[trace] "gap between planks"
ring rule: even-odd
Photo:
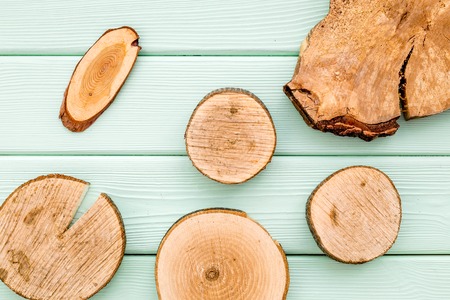
[[[138,57],[233,57],[237,58],[260,57],[293,57],[298,58],[300,52],[296,51],[290,52],[269,54],[271,53],[247,54],[235,54],[231,53],[227,54],[197,54],[199,55],[191,54],[175,54],[153,53],[147,53],[139,54]],[[24,54],[4,53],[0,53],[0,57],[43,57],[47,58],[56,57],[81,57],[86,53],[62,54]]]
[[[65,153],[0,153],[0,157],[131,157],[188,157],[188,154],[165,154],[161,153],[143,154],[124,153],[120,154],[115,153],[109,154],[101,154]],[[298,154],[279,154],[275,153],[273,157],[306,157],[315,158],[338,157],[357,157],[361,158],[368,157],[366,158],[375,157],[403,157],[407,158],[418,157],[439,157],[443,158],[450,157],[450,154],[446,155],[441,154],[433,155],[416,155],[410,154],[400,155],[378,154],[380,155],[373,154],[369,154],[354,155],[350,154],[338,155],[322,154],[324,155]]]

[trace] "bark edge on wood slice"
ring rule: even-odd
[[[402,216],[400,195],[388,176],[379,170],[372,167],[362,166],[352,166],[335,172],[319,184],[308,199],[306,210],[306,217],[311,232],[318,245],[326,255],[338,261],[351,264],[361,264],[372,260],[386,253],[393,245],[398,235]]]
[[[271,160],[276,147],[276,131],[270,114],[261,100],[249,91],[236,88],[221,88],[213,91],[205,96],[194,110],[187,127],[185,134],[186,151],[194,166],[204,175],[216,181],[227,184],[236,184],[248,181],[264,169]]]
[[[0,279],[12,290],[21,296],[30,299],[87,299],[106,286],[115,274],[121,263],[125,252],[125,235],[124,226],[118,209],[106,194],[102,194],[88,211],[74,224],[68,228],[89,186],[87,182],[68,176],[57,174],[51,174],[31,180],[21,185],[8,197],[0,208]]]
[[[429,0],[407,1],[400,0],[367,2],[358,0],[331,0],[329,14],[313,28],[302,45],[297,65],[292,80],[284,86],[284,91],[310,127],[323,131],[345,136],[357,136],[364,140],[369,141],[379,136],[386,136],[394,134],[400,126],[396,122],[403,108],[405,118],[409,119],[428,116],[447,110],[450,106],[450,1]]]
[[[83,56],[76,66],[64,95],[59,116],[64,126],[74,132],[79,132],[83,131],[92,125],[96,120],[111,104],[125,82],[134,65],[141,47],[138,44],[139,36],[133,28],[125,26],[120,28],[110,29],[105,32]]]
[[[155,271],[156,285],[159,299],[262,299],[273,300],[286,298],[289,286],[289,272],[287,259],[281,245],[271,237],[269,233],[260,224],[248,217],[246,213],[242,211],[223,208],[211,208],[193,212],[180,218],[168,231],[162,240],[157,253]]]

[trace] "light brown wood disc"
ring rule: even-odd
[[[229,184],[242,183],[256,176],[270,161],[276,148],[276,132],[270,115],[262,102],[254,95],[247,91],[240,89],[226,88],[214,91],[206,96],[199,104],[195,110],[188,125],[185,136],[187,152],[194,165],[201,173],[214,180]]]
[[[315,190],[310,197],[307,206],[307,219],[310,229],[320,248],[330,257],[340,262],[356,264],[370,261],[387,252],[396,240],[399,231],[401,219],[401,204],[400,197],[394,185],[387,175],[374,168],[362,166],[354,166],[336,172],[323,181]]]
[[[83,131],[89,127],[107,108],[113,101],[127,78],[135,62],[141,48],[138,44],[139,35],[130,27],[122,27],[115,29],[111,29],[105,32],[95,44],[90,48],[77,65],[65,93],[63,102],[60,111],[60,117],[64,126],[70,130],[76,132]]]
[[[274,241],[263,227],[249,218],[244,212],[224,209],[208,209],[192,213],[178,220],[167,233],[161,243],[157,254],[155,274],[159,298],[163,300],[192,299],[212,299],[216,300],[225,299],[248,299],[269,300],[286,299],[289,283],[289,275],[286,257],[280,245]]]
[[[125,251],[125,232],[119,212],[107,195],[102,194],[91,208],[72,226],[68,228],[88,188],[87,182],[63,175],[47,175],[27,182],[15,190],[6,200],[0,208],[0,279],[16,293],[29,299],[87,299],[104,287],[112,278],[120,265]]]

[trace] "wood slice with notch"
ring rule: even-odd
[[[308,200],[306,214],[309,227],[318,245],[327,255],[336,260],[344,263],[357,264],[368,262],[386,253],[396,240],[400,228],[401,218],[401,204],[400,197],[394,185],[387,175],[375,168],[363,166],[355,166],[340,170],[328,177],[317,187]]]
[[[284,252],[278,242],[274,241],[266,230],[260,225],[248,217],[244,212],[240,211],[219,208],[202,210],[186,215],[174,224],[165,235],[159,247],[156,259],[155,275],[159,299],[165,300],[188,299],[212,299],[216,300],[225,299],[250,299],[269,300],[286,299],[289,283],[289,274],[287,261]]]
[[[368,141],[380,136],[394,135],[399,126],[396,121],[400,117],[402,108],[406,119],[428,116],[447,110],[450,106],[450,0],[385,0],[368,2],[360,0],[331,0],[329,14],[318,24],[314,27],[301,47],[301,52],[292,80],[284,86],[284,91],[299,111],[308,125],[316,129],[333,133],[337,135],[356,136]]]
[[[0,208],[0,279],[16,293],[29,299],[87,299],[104,287],[114,276],[122,260],[125,249],[125,230],[119,212],[109,197],[102,193],[95,203],[73,226],[69,226],[87,190],[89,184],[81,180],[63,175],[46,175],[27,182],[15,190],[6,200]]]
[[[271,160],[276,146],[276,132],[271,116],[261,100],[251,93],[242,89],[224,88],[212,92],[204,97],[193,113],[186,130],[185,139],[187,152],[194,166],[204,175],[219,182],[229,184],[242,183],[252,178],[262,171]]]
[[[115,29],[111,29],[105,32],[97,41],[86,53],[77,65],[74,71],[65,93],[63,102],[60,111],[60,117],[64,126],[70,130],[76,132],[83,131],[93,124],[98,117],[105,111],[114,100],[132,69],[141,48],[138,44],[139,35],[132,28],[128,27],[122,27]]]

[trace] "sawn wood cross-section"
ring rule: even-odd
[[[18,294],[29,299],[87,299],[104,287],[115,274],[123,258],[125,247],[125,236],[123,224],[119,212],[107,195],[102,194],[91,208],[72,226],[68,228],[88,188],[87,182],[63,175],[47,175],[27,182],[15,190],[0,208],[0,279],[9,287]]]

